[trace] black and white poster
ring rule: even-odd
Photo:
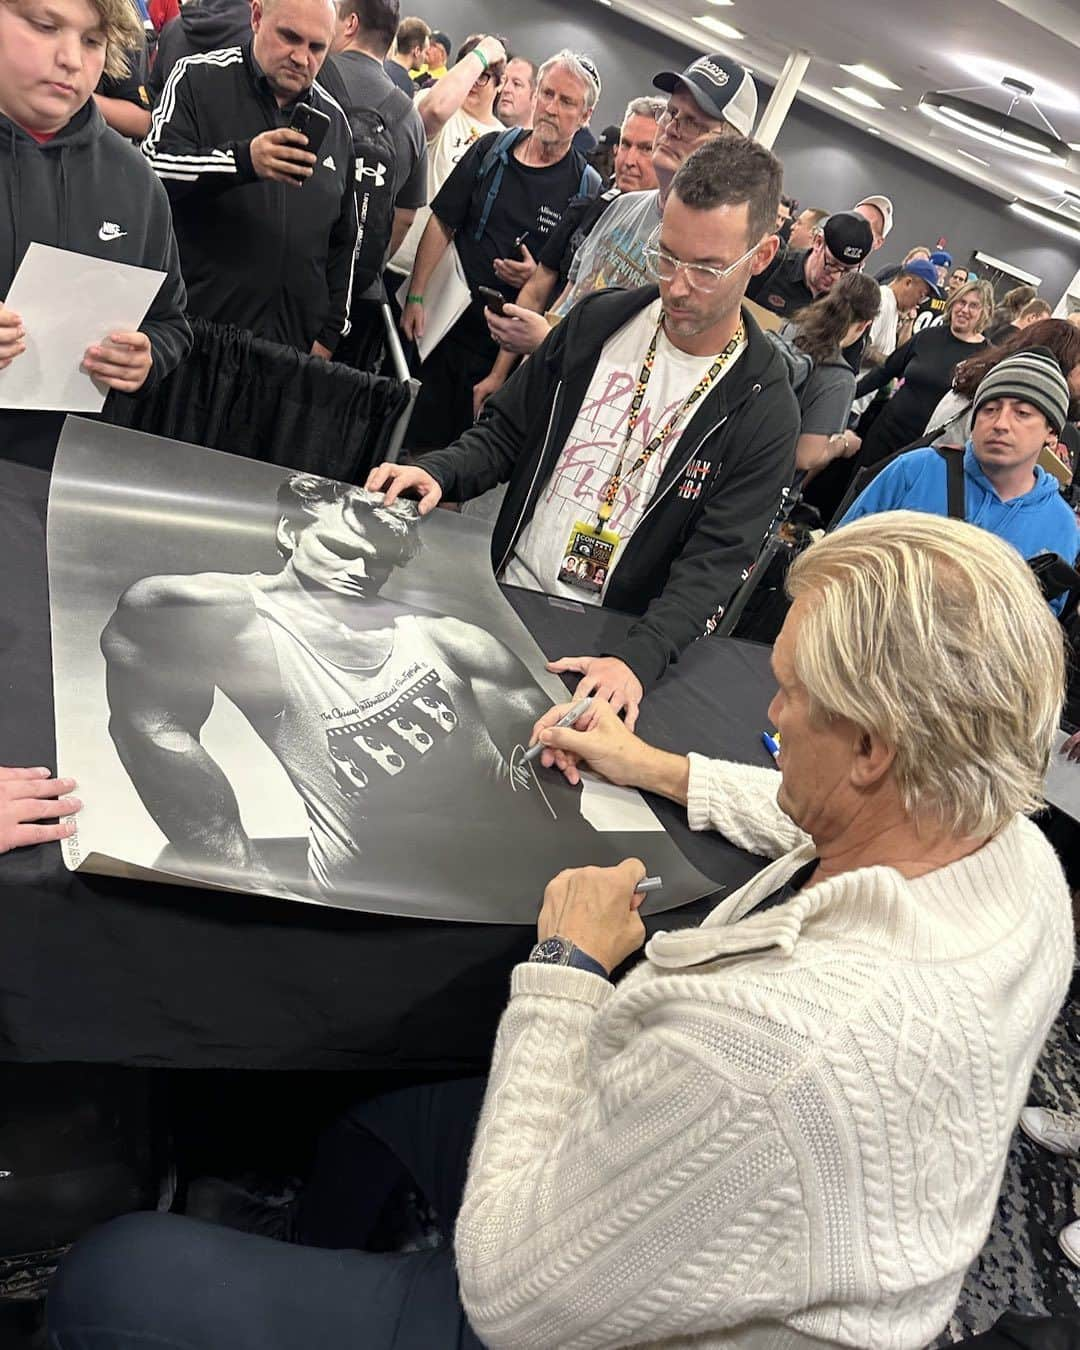
[[[533,923],[546,884],[561,868],[640,857],[665,885],[645,902],[646,912],[671,908],[708,893],[714,886],[687,862],[639,794],[594,780],[574,789],[556,772],[522,761],[535,719],[568,695],[491,577],[488,524],[440,510],[421,520],[412,502],[384,503],[381,495],[309,474],[69,417],[57,453],[49,500],[48,543],[58,761],[86,804],[64,849],[68,868],[137,874],[379,913],[457,920]]]

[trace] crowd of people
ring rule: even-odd
[[[488,1081],[411,1089],[365,1104],[352,1118],[370,1198],[352,1213],[349,1245],[277,1242],[171,1215],[131,1216],[89,1236],[62,1265],[50,1301],[51,1344],[282,1350],[357,1340],[376,1347],[706,1345],[794,1350],[832,1344],[917,1350],[942,1329],[984,1239],[1033,1066],[1071,975],[1070,891],[1055,851],[1032,822],[1065,694],[1065,641],[1080,531],[1060,484],[1080,462],[1080,329],[1027,286],[1003,295],[944,251],[918,246],[874,277],[870,264],[896,223],[888,195],[806,208],[784,192],[782,163],[752,137],[759,107],[752,75],[719,52],[658,72],[599,139],[591,129],[605,71],[583,51],[518,52],[508,36],[476,32],[460,42],[389,0],[192,0],[175,13],[134,0],[0,0],[0,158],[12,210],[0,212],[0,295],[6,296],[31,241],[155,269],[166,277],[139,331],[103,333],[83,362],[113,401],[146,396],[182,364],[191,348],[190,316],[239,328],[318,360],[365,366],[389,304],[420,386],[400,461],[373,466],[362,489],[376,501],[487,511],[500,581],[634,616],[610,649],[553,662],[593,704],[571,728],[555,708],[534,729],[543,765],[577,783],[582,769],[672,798],[696,829],[712,829],[772,862],[697,927],[644,937],[638,863],[560,874],[544,894],[533,957],[516,969]],[[773,651],[780,772],[658,751],[633,734],[643,701],[692,643],[713,633],[767,538],[800,500],[836,527],[794,561],[786,582],[792,604]],[[0,849],[53,844],[73,831],[76,784],[41,767],[0,770]],[[364,1251],[391,1179],[407,1170],[425,1190],[446,1235],[439,1248],[392,1257]],[[0,456],[48,466],[61,417],[0,410]],[[0,372],[26,354],[23,319],[0,302]],[[1028,1113],[1025,1129],[1080,1153],[1067,1121]]]

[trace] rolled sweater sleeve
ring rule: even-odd
[[[777,792],[781,781],[778,771],[726,761],[713,760],[692,752],[689,757],[688,820],[692,830],[715,830],[736,845],[756,855],[772,859],[777,858],[807,843],[810,839],[783,811],[777,803]]]

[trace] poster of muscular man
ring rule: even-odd
[[[58,763],[77,780],[85,807],[64,850],[68,867],[107,872],[150,872],[161,878],[380,913],[457,920],[533,923],[545,884],[562,868],[640,856],[665,885],[646,902],[650,911],[685,903],[713,888],[685,859],[638,793],[593,781],[573,789],[559,774],[523,760],[535,719],[567,694],[490,575],[488,525],[443,511],[421,520],[414,505],[320,477],[69,417],[58,452],[50,490],[48,539]]]

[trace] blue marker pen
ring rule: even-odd
[[[780,746],[779,737],[774,737],[768,733],[763,731],[761,734],[761,739],[764,746],[775,762],[780,751]]]

